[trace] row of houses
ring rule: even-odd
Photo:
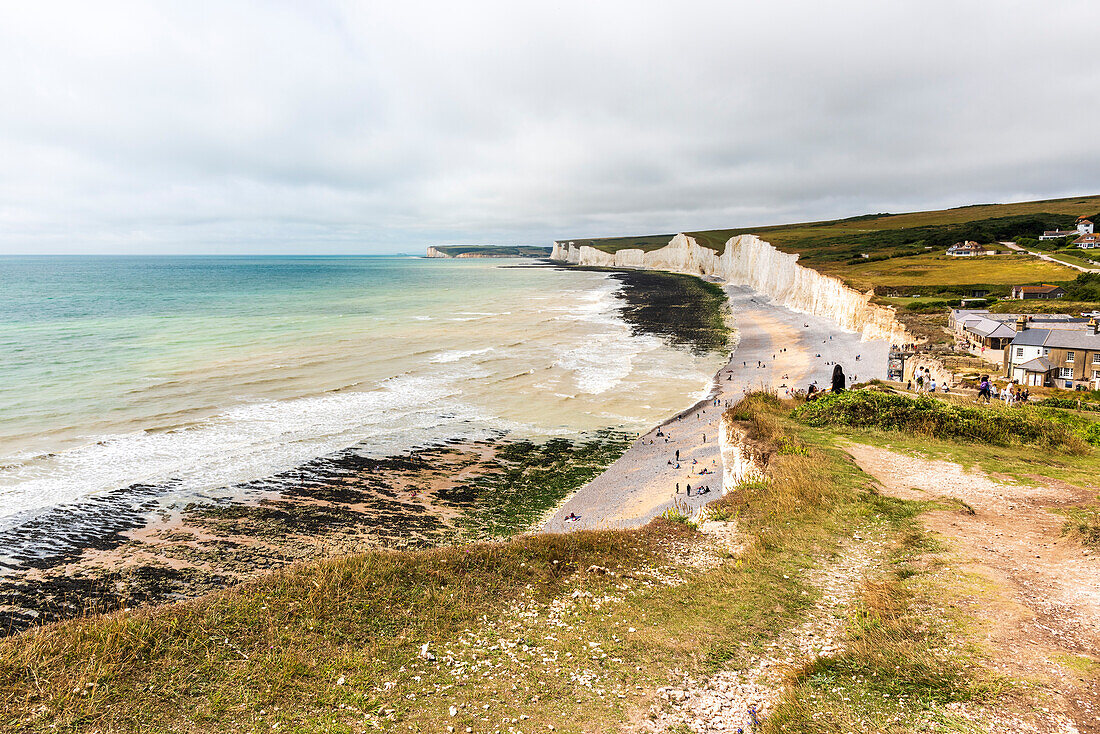
[[[949,323],[959,341],[975,351],[1003,350],[1003,367],[1005,375],[1023,385],[1056,387],[1066,389],[1100,389],[1100,324],[1095,313],[1078,317],[1065,314],[992,314],[985,310],[957,310],[950,312]]]
[[[1057,239],[1072,236],[1076,236],[1081,237],[1094,234],[1094,224],[1086,217],[1082,216],[1077,218],[1075,229],[1071,230],[1061,230],[1045,231],[1038,239],[1045,240]]]

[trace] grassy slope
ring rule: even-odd
[[[750,543],[736,559],[705,551],[694,530],[660,520],[646,529],[525,537],[502,543],[403,553],[375,553],[306,565],[193,602],[64,623],[0,642],[0,729],[31,731],[153,730],[158,731],[248,731],[345,732],[370,730],[440,732],[449,726],[476,731],[610,731],[645,715],[656,687],[743,663],[752,654],[766,654],[779,634],[801,619],[817,594],[805,575],[857,532],[882,535],[890,548],[886,564],[862,591],[860,608],[849,623],[847,653],[804,669],[769,726],[771,731],[830,731],[857,719],[905,732],[928,718],[951,724],[944,702],[995,698],[998,679],[983,667],[981,650],[953,642],[967,627],[952,603],[954,589],[937,570],[936,550],[913,520],[923,505],[883,499],[837,446],[837,433],[795,424],[776,400],[757,398],[737,409],[744,425],[762,445],[781,447],[770,462],[770,482],[750,484],[720,500],[726,515],[736,516]],[[419,646],[430,641],[434,662],[418,657]],[[882,706],[882,690],[895,694],[889,707]]]
[[[783,251],[801,254],[803,263],[829,274],[836,275],[862,288],[874,283],[871,271],[862,275],[857,268],[871,269],[871,265],[851,261],[862,253],[897,258],[875,264],[874,275],[890,276],[894,285],[934,284],[945,278],[933,272],[943,265],[939,262],[923,274],[912,274],[912,269],[921,269],[925,255],[916,253],[908,241],[923,236],[929,227],[951,235],[951,227],[998,218],[1034,215],[1053,215],[1061,217],[1091,216],[1100,209],[1100,195],[1041,201],[970,206],[945,210],[899,214],[870,215],[833,221],[689,232],[700,244],[721,251],[728,238],[738,234],[757,234]],[[1021,279],[1027,282],[1072,280],[1077,274],[1070,269],[1047,263],[998,257],[968,263],[963,272],[951,274],[951,283],[992,284],[1014,283]],[[656,249],[666,244],[672,235],[564,240],[590,245],[609,252],[625,248]],[[917,255],[915,261],[898,255]]]

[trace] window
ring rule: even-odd
[[[1073,369],[1070,367],[1060,367],[1059,377],[1065,379],[1072,379],[1073,375]]]
[[[1016,352],[1016,357],[1018,358],[1022,358],[1024,354],[1024,350],[1023,347],[1017,347]]]
[[[1094,352],[1092,355],[1092,363],[1095,364],[1100,364],[1100,352]]]
[[[1075,362],[1075,351],[1066,351],[1066,364]]]
[[[1049,356],[1050,352],[1050,349],[1044,347],[1043,350],[1043,356]]]
[[[1100,378],[1100,370],[1093,370],[1092,373],[1092,379],[1096,380]]]

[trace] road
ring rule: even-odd
[[[1015,251],[1024,252],[1028,254],[1050,262],[1066,266],[1082,272],[1091,273],[1100,273],[1100,268],[1087,268],[1057,259],[1043,253],[1028,250],[1012,242],[1000,242],[1004,245]]]

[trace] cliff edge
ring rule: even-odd
[[[798,255],[781,252],[769,243],[754,235],[738,235],[729,239],[722,254],[701,245],[685,234],[677,234],[665,247],[647,252],[640,249],[624,249],[611,254],[586,245],[578,247],[568,242],[555,242],[550,258],[557,261],[589,266],[664,270],[720,279],[728,283],[747,286],[794,311],[832,319],[843,329],[860,333],[863,340],[881,339],[897,344],[908,343],[913,339],[896,319],[893,309],[871,303],[872,293],[859,293],[838,279],[797,264]]]

